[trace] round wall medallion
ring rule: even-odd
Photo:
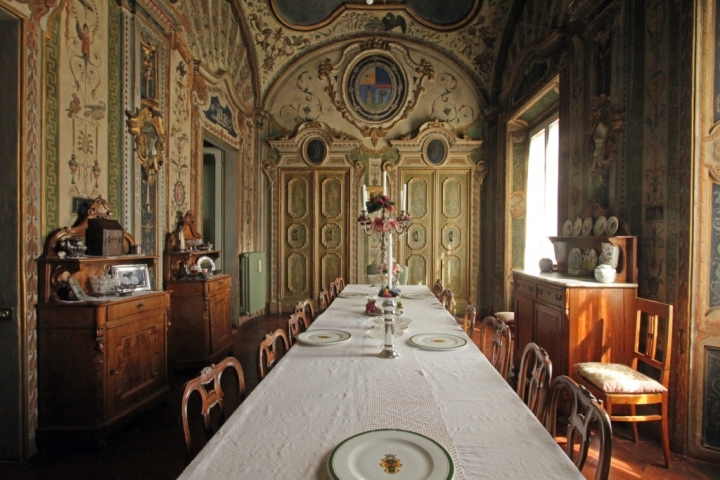
[[[319,139],[315,138],[307,142],[305,146],[305,156],[308,161],[313,164],[318,164],[322,163],[325,159],[327,151],[326,147],[323,141]]]
[[[433,138],[425,144],[425,156],[427,160],[434,165],[438,165],[444,162],[447,156],[447,147],[445,143],[441,139],[437,138]]]
[[[396,63],[388,57],[381,55],[373,54],[358,61],[351,70],[347,82],[347,95],[351,110],[363,120],[372,123],[380,123],[390,120],[404,107],[407,95],[407,88],[404,76]]]

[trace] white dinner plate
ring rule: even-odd
[[[604,234],[606,228],[607,220],[605,216],[600,216],[596,221],[593,229],[593,233],[595,236],[599,236]]]
[[[428,299],[433,297],[432,293],[411,293],[409,294],[403,294],[403,298],[406,299]]]
[[[607,221],[605,230],[605,234],[608,236],[614,236],[618,230],[619,226],[619,222],[617,217],[613,216],[612,216],[607,219]]]
[[[317,345],[322,346],[329,345],[333,345],[345,342],[351,338],[351,334],[342,330],[326,329],[313,329],[301,333],[297,335],[297,341],[309,345]]]
[[[593,229],[594,223],[592,217],[587,217],[583,220],[582,229],[582,236],[589,236],[591,233]]]
[[[426,333],[412,336],[409,340],[411,344],[417,347],[430,350],[452,350],[464,347],[468,342],[463,338],[455,335],[438,333]]]
[[[573,224],[572,235],[573,236],[577,236],[581,233],[583,225],[583,221],[582,219],[578,217]]]
[[[366,298],[368,295],[364,293],[360,292],[342,292],[337,296],[340,298]]]
[[[381,429],[368,431],[349,438],[340,443],[332,452],[328,461],[328,473],[333,480],[367,480],[391,478],[395,480],[452,480],[454,473],[454,464],[447,450],[434,440],[419,434],[404,430]]]

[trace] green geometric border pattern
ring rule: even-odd
[[[507,192],[506,199],[515,191],[526,191],[526,179],[527,162],[525,153],[526,147],[526,141],[513,143],[512,154],[512,183],[511,192]],[[512,247],[511,260],[511,268],[524,268],[525,227],[525,215],[521,218],[511,218],[511,243]],[[506,209],[510,206],[506,205]]]
[[[49,36],[45,46],[46,61],[45,74],[45,124],[45,195],[43,196],[45,217],[44,222],[46,233],[56,230],[59,226],[59,193],[58,189],[59,173],[58,145],[59,139],[59,91],[58,76],[60,45],[60,16],[53,16],[48,26]]]
[[[122,214],[119,210],[121,204],[121,162],[122,156],[120,139],[122,130],[121,101],[120,93],[121,89],[121,41],[120,37],[121,15],[121,7],[114,2],[109,2],[108,7],[108,104],[111,108],[108,108],[108,196],[107,201],[115,219],[122,218]]]

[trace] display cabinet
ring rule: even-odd
[[[164,258],[163,280],[165,288],[171,295],[172,325],[168,338],[168,357],[170,367],[174,369],[197,368],[214,363],[228,355],[232,351],[231,284],[231,276],[220,272],[215,269],[214,261],[218,259],[221,251],[210,249],[208,244],[196,242],[200,237],[194,230],[187,228],[195,222],[189,211],[183,218],[183,226],[167,236]],[[179,241],[178,235],[183,227],[184,242]]]
[[[98,197],[81,215],[75,226],[56,231],[48,237],[38,264],[39,279],[37,313],[38,397],[39,421],[37,432],[38,443],[64,440],[69,438],[101,440],[111,427],[163,398],[169,389],[167,378],[167,335],[170,303],[168,294],[143,284],[144,290],[131,292],[126,289],[120,294],[109,290],[101,294],[93,291],[93,280],[105,275],[115,266],[123,265],[132,270],[155,269],[158,256],[128,254],[134,244],[132,236],[125,232],[122,236],[122,254],[117,256],[85,256],[83,247],[89,219],[110,217],[106,201]]]

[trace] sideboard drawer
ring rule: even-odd
[[[228,275],[223,275],[222,277],[216,278],[208,282],[207,289],[209,296],[220,292],[229,289],[231,285],[231,277]]]
[[[566,289],[564,288],[542,283],[536,285],[537,299],[549,305],[556,306],[564,309],[566,304]]]
[[[536,292],[536,284],[535,282],[523,279],[516,278],[515,279],[515,293],[524,295],[534,299]]]
[[[117,320],[126,317],[159,309],[165,308],[166,297],[162,295],[148,295],[136,298],[131,301],[110,305],[108,308],[108,319],[113,320]]]

